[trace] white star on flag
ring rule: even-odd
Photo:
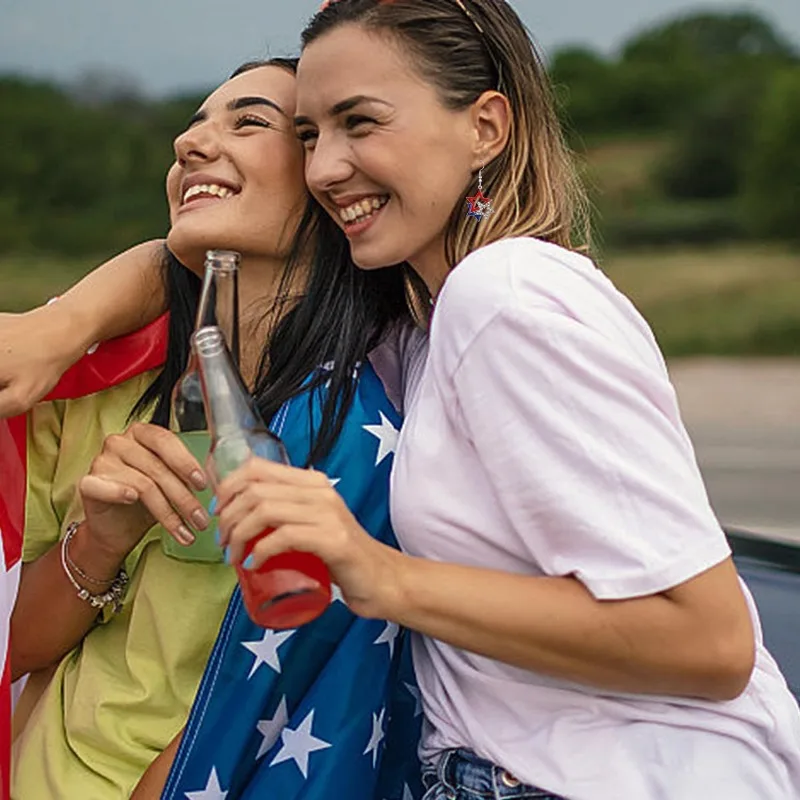
[[[328,477],[329,483],[332,488],[335,488],[341,480],[341,478],[334,478]]]
[[[281,631],[266,630],[264,636],[261,641],[241,642],[242,646],[254,653],[255,659],[248,676],[248,680],[252,677],[262,664],[266,664],[276,672],[281,674],[281,667],[278,652],[279,647],[293,634],[295,630]]]
[[[312,735],[312,729],[314,713],[313,708],[301,723],[299,727],[293,730],[287,727],[282,731],[281,738],[284,745],[272,761],[270,767],[285,761],[294,760],[305,779],[308,775],[308,763],[310,753],[328,748],[333,745]]]
[[[415,702],[414,718],[420,716],[423,712],[421,698],[421,693],[418,687],[407,683],[402,684],[412,696]]]
[[[225,800],[228,793],[227,791],[222,791],[215,768],[212,768],[206,787],[202,790],[198,791],[186,792],[185,797],[189,800]]]
[[[415,800],[407,783],[403,783],[403,791],[402,800]]]
[[[362,425],[364,430],[378,438],[379,442],[378,452],[375,464],[377,466],[388,456],[396,451],[399,434],[399,430],[395,428],[389,419],[384,415],[382,411],[379,411],[381,421],[380,425]]]
[[[343,595],[341,587],[337,584],[331,582],[331,604],[336,602],[340,602],[346,606],[347,605]]]
[[[395,623],[391,622],[387,622],[384,630],[372,644],[387,644],[389,648],[389,652],[390,658],[392,658],[394,649],[395,641],[399,633],[399,626]]]
[[[372,753],[373,767],[375,769],[377,762],[378,752],[380,744],[384,737],[383,724],[385,708],[382,708],[378,714],[373,713],[372,733],[368,744],[363,754],[366,755]]]
[[[263,738],[256,757],[257,761],[268,752],[279,738],[281,732],[289,721],[286,698],[287,697],[283,696],[274,715],[271,719],[260,720],[257,724],[257,729]]]

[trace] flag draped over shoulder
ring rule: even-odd
[[[264,630],[248,618],[238,588],[232,598],[185,729],[181,745],[162,796],[171,800],[232,800],[275,797],[284,800],[414,800],[422,795],[416,754],[422,716],[419,692],[414,679],[406,635],[393,623],[356,617],[347,607],[338,589],[330,608],[317,620],[293,631]],[[315,467],[324,471],[367,531],[379,540],[396,547],[389,520],[388,481],[400,421],[371,365],[360,366],[356,395],[339,438],[331,453]],[[297,396],[276,415],[272,428],[284,441],[293,464],[305,464],[311,440],[309,401],[313,402],[313,418],[319,421],[320,398],[318,392]]]
[[[9,622],[18,587],[25,519],[25,505],[27,485],[27,421],[25,415],[0,421],[0,534],[2,541],[0,568],[0,664],[3,668],[0,689],[0,791],[4,799],[9,797],[10,743],[11,732],[10,669],[8,657]],[[164,316],[133,334],[103,343],[73,366],[46,399],[50,400],[78,398],[109,388],[163,364],[166,350],[168,317]]]

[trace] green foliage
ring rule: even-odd
[[[757,235],[800,240],[800,68],[788,69],[777,76],[766,93],[760,106],[752,148],[745,161],[744,206],[751,231]]]
[[[196,105],[194,100],[152,104],[133,102],[84,106],[54,87],[13,78],[0,78],[0,116],[3,120],[4,146],[0,151],[0,252],[31,250],[70,253],[113,251],[166,231],[167,218],[162,182],[172,157],[170,141]]]

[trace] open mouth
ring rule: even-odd
[[[224,200],[234,196],[239,192],[227,186],[212,183],[206,184],[197,184],[190,187],[184,192],[181,203],[184,206],[192,202],[203,199]]]
[[[339,217],[346,227],[367,221],[383,208],[389,200],[389,195],[371,196],[364,198],[346,207],[339,209]]]

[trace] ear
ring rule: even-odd
[[[481,165],[485,166],[504,150],[509,138],[512,115],[510,104],[507,97],[499,92],[492,90],[483,93],[474,103],[472,107],[472,123],[475,136],[475,146],[474,150],[475,162],[472,170],[477,170]]]

